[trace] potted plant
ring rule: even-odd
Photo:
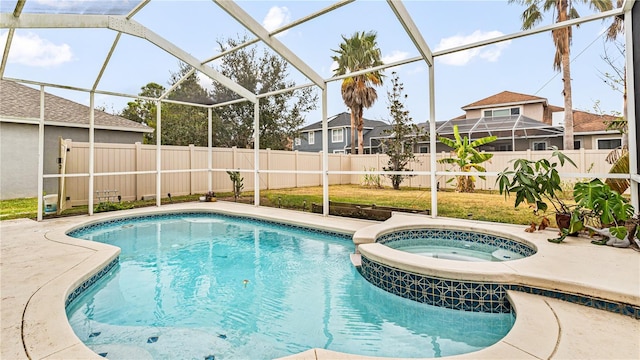
[[[515,194],[515,208],[524,202],[532,206],[534,214],[539,215],[549,209],[549,203],[553,207],[556,217],[556,222],[559,228],[570,230],[572,216],[579,216],[579,213],[574,213],[575,205],[570,205],[561,198],[562,190],[558,168],[566,163],[577,167],[571,159],[554,147],[554,150],[549,158],[540,159],[536,161],[525,159],[513,159],[513,169],[507,168],[498,174],[496,181],[500,194],[504,193],[506,197],[513,193]],[[548,224],[548,219],[543,215],[542,225]]]
[[[207,191],[209,192],[205,193],[205,201],[208,202],[215,202],[216,200],[215,193],[212,191]]]

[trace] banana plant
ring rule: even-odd
[[[492,142],[496,140],[497,136],[488,136],[472,141],[465,136],[461,138],[457,124],[453,127],[454,135],[454,139],[439,136],[438,139],[442,143],[453,149],[450,153],[454,156],[438,160],[439,163],[457,166],[460,172],[470,172],[473,170],[480,172],[484,172],[487,170],[481,164],[491,159],[494,154],[477,151],[478,147]],[[475,188],[475,177],[471,175],[459,175],[455,177],[457,181],[456,190],[460,192],[473,192]],[[484,175],[479,178],[485,179]]]

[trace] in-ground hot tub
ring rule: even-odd
[[[512,311],[506,292],[512,289],[511,267],[506,266],[505,261],[525,258],[534,255],[538,248],[530,242],[507,232],[447,221],[435,224],[426,224],[422,218],[412,224],[415,219],[405,216],[398,216],[395,224],[391,221],[362,230],[354,235],[354,242],[358,245],[359,259],[359,271],[367,281],[384,290],[415,301],[453,309],[477,312],[507,313]],[[468,265],[460,265],[464,260]]]
[[[376,242],[394,249],[429,257],[452,260],[481,262],[494,261],[506,261],[520,259],[535,254],[536,250],[533,246],[522,242],[495,235],[473,231],[445,229],[437,229],[423,228],[417,229],[395,231],[378,237]]]

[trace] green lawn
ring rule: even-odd
[[[438,196],[438,215],[448,217],[527,225],[534,221],[539,222],[539,218],[535,216],[529,208],[523,205],[518,208],[513,208],[514,198],[507,199],[495,192],[458,193],[450,191],[439,191]],[[431,208],[431,194],[429,189],[415,189],[405,188],[398,190],[387,188],[380,189],[356,185],[336,185],[329,188],[330,201],[366,204],[375,204],[379,206],[389,206],[425,210]],[[306,211],[310,211],[312,203],[322,204],[322,187],[306,187],[261,191],[261,204],[265,206],[279,207]],[[0,201],[0,219],[35,218],[37,210],[37,202],[35,198]],[[155,205],[155,200],[146,201],[126,202],[113,208],[126,208],[150,206]],[[71,208],[64,211],[63,215],[87,214],[86,206]],[[196,201],[199,195],[173,197],[172,202]],[[253,192],[243,192],[241,200],[245,202],[253,202]],[[218,198],[222,200],[232,200],[232,194],[226,193],[217,193]],[[162,199],[163,204],[169,203],[169,199]],[[556,225],[551,215],[552,226]]]
[[[22,218],[35,218],[37,213],[37,198],[20,198],[18,199],[4,200],[0,201],[0,220],[4,220]]]

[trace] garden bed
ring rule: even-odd
[[[375,204],[368,204],[346,203],[329,201],[329,214],[332,215],[347,217],[362,219],[382,221],[389,219],[393,212],[403,212],[428,215],[431,213],[428,209],[420,210],[405,208],[382,206],[378,206]],[[323,213],[323,204],[312,203],[311,210],[315,213]]]

